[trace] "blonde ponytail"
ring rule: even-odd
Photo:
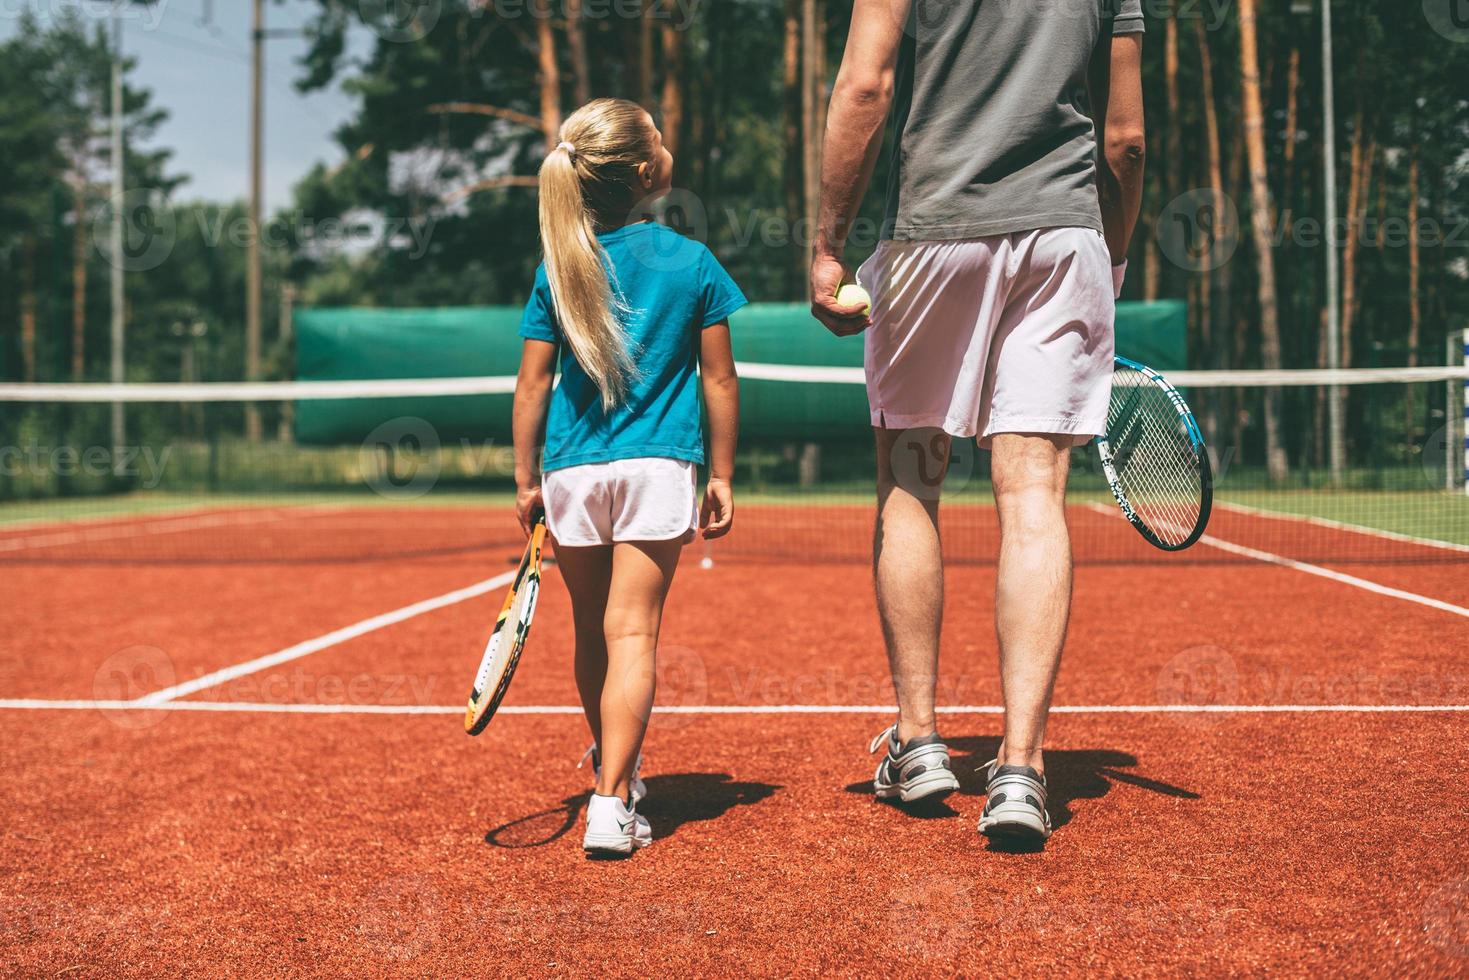
[[[650,162],[654,140],[651,120],[642,108],[626,100],[601,99],[587,104],[567,118],[560,131],[561,142],[546,156],[539,174],[539,225],[546,272],[559,325],[579,365],[600,389],[604,411],[623,402],[637,372],[622,320],[630,312],[595,233],[618,227],[628,220],[641,195],[637,184],[638,164]]]

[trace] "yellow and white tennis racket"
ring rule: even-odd
[[[537,514],[525,552],[487,644],[469,696],[465,720],[466,733],[476,735],[483,731],[494,715],[506,693],[524,648],[534,614],[541,580],[542,552],[547,531],[543,515]]]

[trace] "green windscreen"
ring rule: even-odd
[[[504,377],[515,375],[520,357],[519,307],[461,307],[412,309],[306,308],[295,312],[298,380],[337,380],[387,378]],[[510,394],[423,398],[305,400],[295,408],[295,434],[299,443],[321,445],[358,443],[385,421],[410,417],[425,419],[445,439],[510,441]],[[746,377],[741,384],[742,441],[764,443],[787,441],[796,427],[806,441],[845,440],[868,435],[869,415],[862,385],[763,380]],[[861,368],[863,357],[861,337],[836,338],[819,326],[805,304],[754,304],[736,313],[731,320],[734,355],[743,364]],[[1186,367],[1186,305],[1180,301],[1118,304],[1118,351],[1164,371]]]

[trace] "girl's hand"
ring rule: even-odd
[[[732,489],[727,480],[711,478],[707,484],[700,511],[700,524],[705,539],[713,539],[721,537],[728,533],[732,525],[734,507]]]
[[[536,515],[544,510],[544,506],[541,485],[521,489],[517,491],[516,505],[517,518],[524,533],[529,537],[533,526]]]

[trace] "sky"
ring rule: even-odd
[[[177,192],[180,199],[242,200],[248,195],[250,62],[249,58],[250,0],[160,0],[153,7],[133,12],[124,23],[124,52],[138,61],[129,84],[151,91],[155,103],[170,114],[149,145],[173,150],[170,171],[190,178]],[[266,40],[265,90],[265,204],[267,212],[289,204],[292,186],[320,160],[332,165],[343,158],[331,134],[351,113],[353,101],[336,89],[302,96],[292,85],[302,73],[296,63],[309,47],[305,38],[285,37]],[[0,0],[0,39],[13,36],[22,9],[49,21],[73,9],[90,22],[107,23],[110,4],[101,0]],[[267,30],[300,29],[318,7],[312,0],[271,1],[264,6]],[[352,52],[366,53],[371,36],[360,24],[352,35]]]

